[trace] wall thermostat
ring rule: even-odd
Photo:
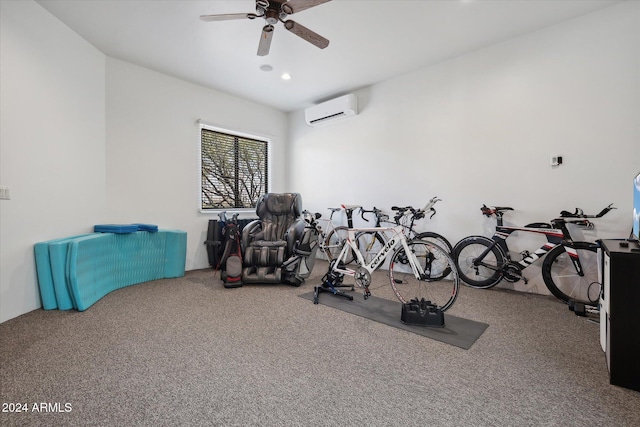
[[[553,156],[553,154],[550,158],[550,165],[553,166],[557,166],[563,163],[563,159],[562,156]]]

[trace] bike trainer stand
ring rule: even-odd
[[[323,276],[321,285],[314,287],[314,304],[319,304],[319,294],[323,292],[331,293],[333,295],[343,297],[353,301],[353,296],[348,294],[336,288],[345,287],[350,287],[352,291],[354,290],[353,286],[342,284],[344,278],[344,274],[333,271],[334,262],[330,263],[328,272]]]

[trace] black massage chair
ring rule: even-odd
[[[256,213],[259,219],[248,223],[242,231],[241,245],[244,252],[242,278],[243,284],[274,284],[285,283],[297,286],[301,285],[310,274],[313,268],[317,247],[317,239],[318,231],[315,221],[315,216],[302,211],[302,199],[299,193],[268,193],[260,197],[256,205]]]

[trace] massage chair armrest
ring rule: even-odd
[[[241,247],[244,248],[248,247],[251,242],[262,239],[262,223],[260,219],[256,219],[246,224],[242,231],[241,238]]]
[[[298,220],[294,221],[285,234],[285,239],[287,242],[287,254],[288,256],[292,255],[296,247],[296,246],[303,234],[306,226],[307,225],[303,218]]]

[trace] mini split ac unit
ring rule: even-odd
[[[357,98],[355,94],[348,94],[311,107],[305,110],[305,121],[310,126],[314,126],[332,121],[341,118],[353,116],[358,114],[357,107]]]

